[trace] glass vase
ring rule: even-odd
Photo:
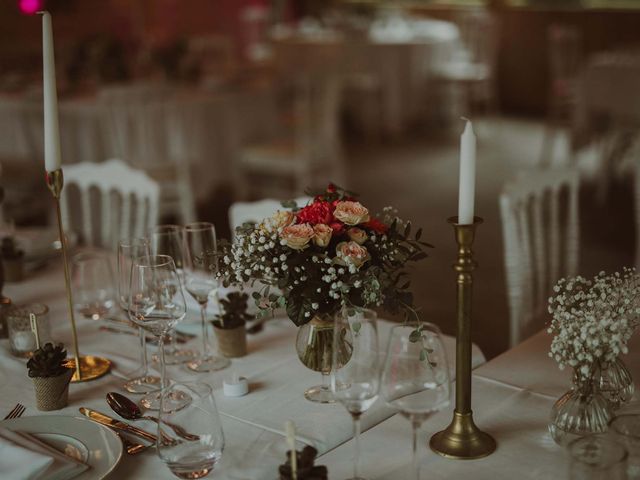
[[[309,322],[299,328],[296,340],[296,350],[299,358],[303,365],[312,370],[322,374],[322,383],[305,390],[304,395],[307,400],[320,403],[335,403],[330,387],[329,376],[331,371],[333,350],[334,346],[333,317],[325,315],[315,317]],[[344,364],[349,360],[351,353],[350,346],[344,338],[335,346],[338,350],[338,355],[344,357]]]
[[[581,375],[576,371],[573,376],[573,387],[556,401],[551,411],[550,422],[548,428],[552,437],[557,444],[565,446],[573,440],[586,435],[606,432],[609,422],[613,417],[613,410],[609,402],[598,388],[595,379],[599,377],[599,368],[595,368],[589,375]]]
[[[596,385],[602,394],[610,403],[613,410],[616,411],[627,403],[632,399],[635,389],[634,383],[630,373],[621,359],[618,356],[614,361],[602,364],[599,370],[599,375],[595,378]]]

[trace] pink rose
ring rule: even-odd
[[[313,226],[314,234],[313,240],[316,245],[320,247],[327,247],[329,244],[332,236],[333,230],[331,227],[325,224],[318,224]]]
[[[347,232],[349,239],[359,244],[360,245],[364,244],[368,237],[365,231],[359,228],[355,227],[351,227]]]
[[[370,218],[368,209],[358,202],[352,201],[342,201],[337,203],[333,215],[339,220],[348,225],[355,225],[369,221]]]
[[[269,218],[266,222],[268,226],[272,229],[277,231],[292,224],[295,219],[295,214],[290,211],[281,211],[279,210]]]
[[[314,231],[310,224],[302,224],[292,225],[282,228],[281,237],[290,248],[297,250],[302,250],[307,247],[309,243],[314,236]]]
[[[351,264],[358,268],[364,264],[370,257],[366,248],[353,241],[341,242],[337,245],[336,250],[337,257],[336,261],[340,264],[347,265]]]

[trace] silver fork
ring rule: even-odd
[[[18,418],[22,416],[26,409],[22,404],[18,403],[7,415],[4,419],[5,420],[9,419]]]

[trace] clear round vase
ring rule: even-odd
[[[630,373],[621,359],[618,356],[614,361],[602,364],[595,381],[597,387],[605,398],[609,401],[614,412],[632,400],[635,391],[635,387]]]
[[[322,374],[322,383],[305,390],[304,395],[307,400],[320,403],[335,403],[331,390],[329,377],[332,366],[332,354],[334,346],[334,323],[333,318],[325,315],[315,317],[308,323],[299,327],[296,339],[296,350],[299,358],[303,365],[312,370]],[[350,356],[349,346],[345,343],[335,345],[344,356],[346,364]]]
[[[603,433],[608,429],[608,425],[614,414],[611,404],[599,390],[594,380],[599,377],[599,367],[592,374],[584,376],[574,372],[572,388],[557,400],[552,408],[548,428],[552,437],[557,444],[565,446],[576,438],[595,433]]]

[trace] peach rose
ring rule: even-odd
[[[338,244],[336,248],[337,262],[346,265],[351,264],[358,268],[364,264],[370,257],[366,248],[353,241],[343,242]]]
[[[368,237],[365,231],[359,228],[355,227],[351,227],[347,232],[349,239],[359,244],[360,245],[364,244]]]
[[[308,224],[299,224],[297,225],[292,225],[284,227],[281,233],[281,237],[290,248],[297,250],[302,250],[307,247],[309,243],[314,236],[314,229]]]
[[[329,245],[332,236],[333,230],[331,227],[325,224],[316,224],[313,228],[315,234],[313,238],[314,244],[320,247],[325,247]]]
[[[279,231],[281,229],[291,225],[295,219],[295,214],[290,211],[278,211],[266,220],[267,227],[271,230]]]
[[[348,225],[355,225],[369,221],[370,218],[368,209],[358,202],[352,201],[342,201],[337,203],[334,212],[334,216],[339,220]]]

